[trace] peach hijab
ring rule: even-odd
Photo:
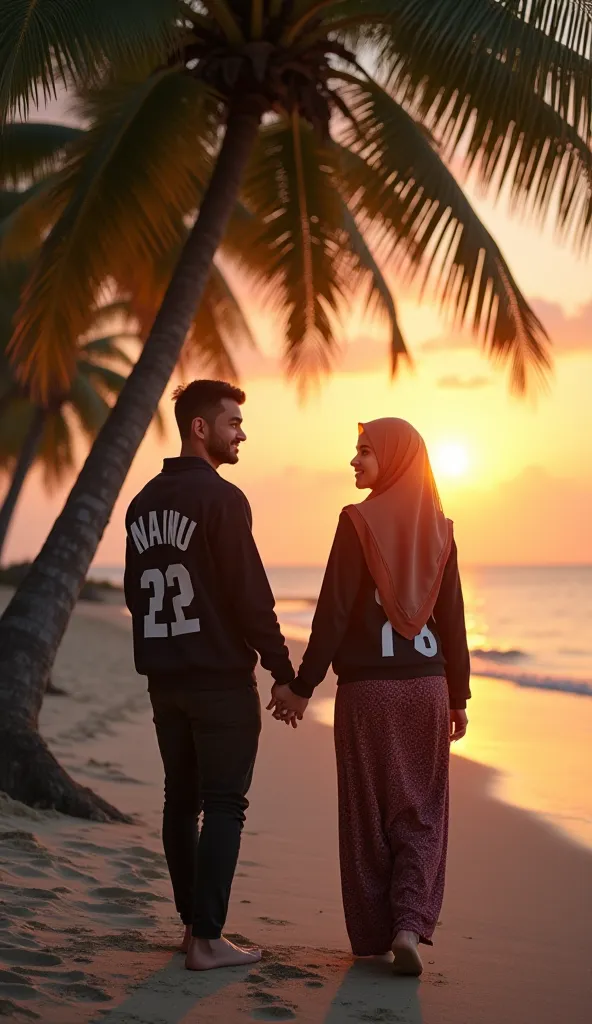
[[[346,507],[360,539],[368,568],[376,584],[381,603],[394,630],[411,640],[423,629],[433,612],[452,542],[452,522],[445,518],[424,441],[418,432],[406,421],[398,418],[384,418],[359,425],[360,434],[364,432],[378,460],[379,474],[376,486],[364,502]]]

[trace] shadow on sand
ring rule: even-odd
[[[270,951],[260,965],[249,968],[193,974],[184,970],[182,957],[176,955],[160,969],[145,979],[117,1008],[99,1013],[94,1019],[95,1024],[193,1024],[234,1024],[239,1021],[297,1021],[302,1024],[422,1024],[423,1020],[418,996],[419,984],[416,980],[393,977],[391,964],[385,961],[360,961],[353,964],[343,954],[299,949]]]
[[[417,979],[394,977],[392,970],[392,964],[386,961],[364,961],[356,961],[345,974],[322,1024],[343,1024],[363,1021],[369,1024],[422,1024],[423,1019],[418,996],[419,983]]]

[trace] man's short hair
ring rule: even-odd
[[[211,426],[222,409],[222,400],[229,399],[242,406],[246,399],[245,393],[240,389],[229,383],[223,381],[203,379],[195,381],[177,388],[173,394],[173,399],[175,406],[175,416],[182,441],[190,437],[193,420],[198,417],[204,418]]]

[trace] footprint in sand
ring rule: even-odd
[[[296,980],[311,981],[321,981],[320,975],[311,971],[289,964],[271,961],[263,964],[261,968],[261,972],[268,983],[271,979],[275,982],[280,981]]]
[[[59,893],[52,890],[47,890],[40,888],[26,888],[21,890],[21,894],[32,900],[51,901],[55,901],[59,900]]]
[[[134,869],[136,876],[145,882],[165,879],[168,877],[168,873],[162,868],[140,866]]]
[[[0,844],[9,846],[13,849],[26,853],[37,854],[47,857],[49,857],[47,850],[37,839],[34,834],[26,831],[14,830],[16,831],[6,831],[0,832]]]
[[[34,987],[23,983],[23,979],[20,979],[20,983],[16,984],[0,982],[0,1001],[4,998],[10,998],[18,1000],[28,1000],[38,998],[38,993]],[[0,1016],[2,1012],[0,1009]]]
[[[254,989],[248,993],[249,997],[250,998],[264,1004],[277,1004],[281,998],[265,990],[258,988],[259,989]]]
[[[59,983],[45,985],[45,988],[55,993],[68,999],[73,999],[80,1002],[102,1003],[111,1001],[113,997],[97,987],[87,984],[63,984]]]
[[[10,907],[10,913],[11,917],[15,917],[28,918],[34,916],[33,911],[26,907],[15,905],[2,904]]]
[[[86,882],[94,882],[97,880],[92,876],[84,873],[74,868],[64,864],[58,866],[58,872],[64,877],[68,879],[85,881]]]
[[[251,1015],[252,1019],[267,1021],[286,1021],[296,1019],[296,1013],[291,1009],[287,1007],[275,1006],[270,1006],[255,1010]]]
[[[119,765],[108,762],[103,762],[93,759],[89,759],[84,767],[78,767],[78,772],[84,774],[88,775],[93,778],[116,782],[138,785],[145,785],[139,780],[131,777],[125,774]]]
[[[266,916],[262,916],[257,919],[270,925],[280,927],[285,927],[291,925],[292,923],[286,920],[278,919],[274,919]]]
[[[122,885],[135,887],[141,890],[152,881],[157,880],[162,880],[166,878],[164,872],[154,871],[150,869],[139,871],[123,871],[117,875],[118,880]]]
[[[43,978],[53,981],[68,982],[79,982],[87,980],[87,976],[83,971],[73,970],[60,972],[60,971],[37,969],[29,967],[26,972],[28,977]]]
[[[150,917],[137,913],[138,908],[122,903],[110,901],[103,901],[99,903],[91,903],[80,901],[75,904],[81,909],[92,914],[109,915],[127,917],[126,924],[134,923],[139,927],[151,927],[154,923]]]
[[[1,960],[5,950],[17,947],[37,951],[39,947],[39,943],[29,934],[19,931],[19,929],[14,927],[14,922],[8,921],[8,927],[0,926],[0,960]],[[36,923],[34,920],[30,923],[34,928]]]
[[[0,961],[28,966],[56,966],[62,964],[62,959],[57,955],[40,951],[18,947],[0,947]]]
[[[64,842],[64,846],[70,849],[82,852],[94,853],[106,855],[111,855],[115,852],[112,848],[101,846],[85,840],[69,840]]]
[[[164,864],[165,860],[163,854],[157,853],[140,846],[130,846],[126,852],[129,855],[140,860],[146,860],[154,864]]]
[[[165,897],[159,895],[148,891],[140,891],[114,886],[112,887],[100,887],[90,891],[89,895],[99,898],[109,900],[119,900],[126,901],[135,906],[144,902],[148,903],[153,902],[168,902]]]
[[[0,995],[0,1017],[15,1021],[24,1019],[29,1020],[39,1020],[41,1019],[39,1014],[22,1006],[20,1006],[8,999],[4,998]]]
[[[23,865],[22,866],[16,865],[11,866],[11,873],[17,877],[28,878],[48,878],[48,873],[38,868],[30,867]]]
[[[0,970],[0,984],[21,984],[23,980],[23,976],[15,972],[8,970]]]

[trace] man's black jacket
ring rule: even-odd
[[[195,685],[207,688],[235,686],[243,682],[252,683],[258,652],[262,664],[280,684],[293,681],[294,673],[274,609],[274,599],[251,530],[251,510],[243,492],[220,476],[206,461],[196,457],[165,458],[162,472],[150,481],[132,501],[126,515],[127,546],[124,585],[126,603],[132,615],[136,671],[149,677],[174,676],[187,677]]]

